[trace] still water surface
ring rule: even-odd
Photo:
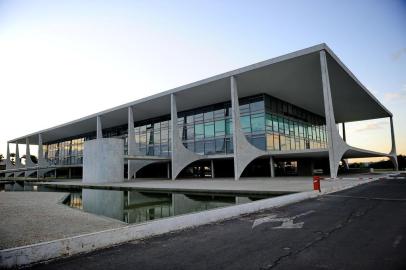
[[[232,194],[209,194],[165,193],[161,193],[130,190],[126,191],[87,189],[83,189],[71,193],[64,203],[71,207],[80,209],[86,212],[104,216],[122,221],[128,223],[139,223],[162,218],[203,211],[216,208],[251,202],[260,199],[268,198],[269,196],[258,195],[248,196],[239,196]]]
[[[23,182],[16,182],[9,184],[0,184],[0,191],[25,191],[29,192],[42,191],[60,192],[69,193],[68,197],[65,199],[64,204],[76,209],[90,213],[107,217],[129,223],[140,223],[152,220],[212,209],[250,202],[271,197],[272,195],[250,195],[232,194],[186,193],[143,191],[131,190],[113,190],[91,189],[52,189]]]

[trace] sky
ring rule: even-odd
[[[0,0],[0,153],[6,154],[6,144],[8,140],[60,124],[131,101],[231,70],[321,43],[326,43],[365,86],[394,114],[395,133],[398,153],[406,154],[406,38],[406,0],[358,1],[196,1],[40,1]],[[390,135],[389,118],[346,124],[347,142],[355,146],[383,152],[390,152]],[[19,154],[25,154],[25,147],[21,145]]]

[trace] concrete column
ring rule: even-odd
[[[9,144],[7,141],[7,146],[6,161],[6,169],[11,169],[13,166],[11,162],[10,151]]]
[[[214,180],[215,176],[214,163],[213,159],[211,159],[211,160],[211,176]]]
[[[29,139],[27,136],[26,141],[26,159],[27,161],[30,157],[30,148]]]
[[[44,159],[43,146],[42,138],[42,134],[38,134],[38,164],[40,165],[44,165],[43,163]]]
[[[27,136],[26,141],[26,167],[32,167],[36,165],[32,162],[31,158],[30,149],[30,147],[29,139]]]
[[[44,167],[48,165],[48,163],[45,158],[43,150],[43,143],[42,134],[38,134],[38,167]],[[38,168],[37,173],[38,178],[42,178],[44,177],[46,172],[50,171],[50,169],[41,168],[43,169]]]
[[[393,117],[390,117],[391,136],[391,143],[392,143],[390,155],[389,157],[392,162],[394,166],[394,170],[397,171],[398,171],[398,164],[397,155],[395,139],[394,128],[393,121]]]
[[[343,121],[342,125],[343,135],[343,139],[346,143],[346,133],[345,128],[345,124]]]
[[[170,169],[170,164],[168,161],[167,166],[167,178],[170,179],[171,178]]]
[[[343,135],[343,141],[346,142],[346,135],[345,124],[343,121],[342,125]],[[347,159],[343,159],[342,161],[344,166],[346,167],[344,168],[348,171],[349,170],[349,166],[348,161]]]
[[[275,177],[275,173],[274,160],[272,156],[270,158],[270,172],[271,178],[274,178]]]
[[[132,107],[128,107],[128,155],[134,155],[136,154],[135,143],[135,139],[134,120],[134,116]],[[128,180],[135,178],[136,174],[134,166],[135,162],[131,160],[128,160]]]
[[[326,53],[324,50],[320,52],[320,59],[321,71],[323,94],[325,112],[326,126],[328,139],[329,151],[329,156],[330,178],[336,178],[340,161],[345,152],[349,149],[348,148],[339,135],[335,120],[333,105],[331,94],[330,82],[328,70],[327,59]]]
[[[17,168],[21,168],[21,163],[19,151],[19,146],[17,142],[16,144],[16,148],[15,163],[15,167]]]
[[[96,122],[97,120],[96,132],[97,136],[95,137],[98,139],[103,138],[102,131],[102,126],[101,117],[99,116],[97,116]]]
[[[184,168],[188,165],[197,160],[204,158],[204,156],[196,154],[197,153],[192,152],[184,146],[180,137],[178,127],[177,125],[178,119],[177,113],[178,115],[176,96],[175,94],[171,94],[171,123],[170,121],[171,129],[171,133],[172,137],[171,144],[172,176],[172,180],[175,180],[178,175],[182,170]]]
[[[26,160],[25,167],[28,168],[32,168],[36,166],[36,164],[31,160],[30,147],[29,139],[27,136],[26,141]],[[28,177],[37,171],[35,170],[28,170],[26,171],[25,172],[25,177]]]
[[[259,157],[268,155],[268,153],[255,147],[247,140],[243,131],[242,130],[240,120],[240,114],[238,94],[237,81],[235,77],[231,75],[230,80],[232,112],[232,123],[233,137],[234,159],[234,176],[235,180],[239,180],[240,177],[247,165],[255,159]]]
[[[391,152],[392,152],[396,154],[396,149],[395,136],[394,132],[393,117],[390,117],[390,121],[391,133],[391,145],[392,143]]]
[[[6,167],[7,171],[9,169],[13,169],[15,166],[11,163],[11,159],[10,152],[9,144],[7,141],[7,145],[6,162]],[[6,173],[5,176],[8,177],[13,173]]]

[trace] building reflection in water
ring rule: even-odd
[[[65,203],[71,207],[81,209],[87,212],[123,221],[127,223],[140,223],[152,220],[201,211],[238,204],[245,203],[260,199],[266,198],[266,196],[258,196],[250,197],[226,195],[191,194],[146,192],[132,191],[100,190],[91,189],[84,189],[81,191],[72,192]]]

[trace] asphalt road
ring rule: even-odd
[[[406,269],[406,179],[392,180],[377,181],[348,190],[279,208],[241,217],[231,220],[139,241],[87,254],[35,266],[33,269],[208,269]]]

